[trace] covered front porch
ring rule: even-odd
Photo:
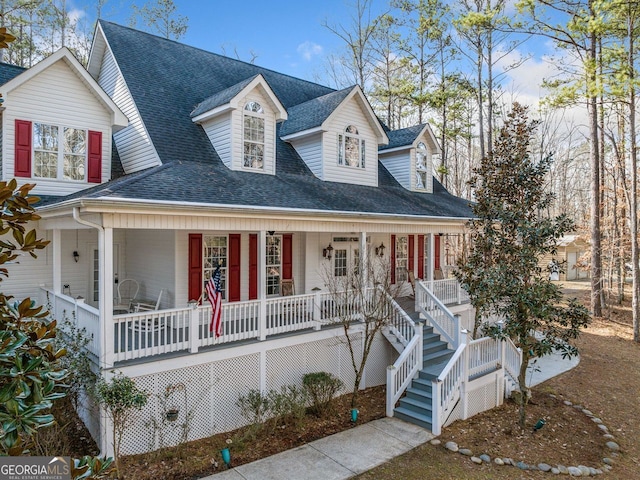
[[[338,305],[329,292],[328,283],[373,258],[387,269],[392,282],[399,287],[400,296],[413,294],[413,278],[434,282],[433,288],[459,290],[446,281],[456,257],[464,251],[464,225],[461,219],[390,218],[386,223],[357,214],[347,221],[326,215],[258,213],[236,212],[194,211],[176,207],[173,212],[151,206],[106,209],[102,203],[97,211],[88,206],[74,208],[58,215],[54,212],[44,214],[39,226],[53,242],[46,260],[52,271],[39,276],[43,303],[48,301],[57,320],[72,318],[92,336],[90,348],[103,368],[110,368],[116,363],[176,352],[191,352],[232,342],[258,340],[295,331],[317,330],[336,323],[337,311],[357,307]],[[219,264],[221,268],[223,297],[222,334],[218,339],[208,330],[212,310],[203,295],[205,284]],[[137,287],[135,297],[124,300],[119,288],[127,281],[133,281]],[[136,311],[139,302],[151,306],[150,310]]]

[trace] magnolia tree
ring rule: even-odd
[[[514,104],[513,109],[500,131],[492,153],[484,158],[469,183],[475,194],[476,202],[473,206],[474,218],[470,223],[471,251],[464,263],[459,263],[456,276],[470,295],[472,303],[481,311],[496,314],[505,319],[501,327],[487,327],[490,334],[497,337],[509,337],[522,351],[523,361],[518,378],[521,394],[517,399],[520,406],[519,423],[524,429],[526,404],[530,396],[530,391],[526,384],[526,375],[529,359],[560,351],[565,356],[577,355],[577,349],[571,342],[579,336],[580,330],[591,322],[588,310],[574,299],[564,302],[559,287],[550,281],[546,272],[539,267],[539,259],[549,254],[555,254],[558,240],[573,228],[572,222],[565,216],[548,217],[546,213],[554,197],[544,191],[545,178],[552,162],[551,155],[540,159],[530,154],[530,144],[537,122],[528,120],[526,107]]]
[[[400,285],[392,285],[389,274],[390,269],[387,261],[375,255],[367,255],[362,258],[358,257],[358,262],[352,266],[348,265],[343,268],[326,266],[322,274],[330,299],[320,306],[328,316],[335,318],[342,326],[344,332],[354,376],[351,404],[352,408],[356,408],[358,392],[368,358],[376,337],[392,320],[392,301],[397,295]]]

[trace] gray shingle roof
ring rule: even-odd
[[[58,200],[78,198],[112,198],[257,207],[380,214],[415,215],[468,218],[472,215],[467,201],[453,196],[434,180],[434,194],[411,192],[402,187],[379,162],[378,176],[379,186],[375,187],[323,181],[315,177],[291,145],[281,140],[283,124],[278,124],[276,134],[276,175],[231,170],[222,163],[202,128],[192,122],[190,114],[198,104],[227,89],[225,96],[243,82],[261,73],[292,119],[297,117],[294,112],[315,114],[317,109],[323,112],[304,121],[301,116],[297,127],[316,123],[342,101],[351,89],[338,91],[316,84],[114,24],[100,21],[102,27],[163,165],[127,175]]]
[[[228,88],[216,93],[199,104],[196,107],[191,113],[192,118],[220,106],[228,103],[258,75],[254,75]]]
[[[355,87],[352,86],[339,91],[332,92],[292,107],[288,111],[288,119],[284,122],[280,131],[280,135],[284,137],[320,126],[348,95]]]
[[[0,63],[0,86],[8,82],[26,70],[25,68],[4,63]]]
[[[397,130],[387,131],[387,134],[389,138],[389,144],[380,146],[379,150],[385,150],[399,147],[412,145],[413,143],[424,128],[426,124],[422,124]]]

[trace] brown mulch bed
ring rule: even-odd
[[[256,434],[248,427],[187,443],[180,446],[140,455],[124,457],[122,471],[126,473],[125,479],[147,480],[168,479],[177,480],[197,478],[222,471],[226,468],[221,460],[220,449],[230,446],[232,458],[232,466],[237,466],[297,447],[326,436],[353,428],[350,412],[351,395],[347,394],[335,399],[333,403],[333,412],[319,418],[309,412],[299,423],[266,429]],[[385,387],[374,387],[358,393],[359,424],[382,418],[385,414]],[[233,442],[228,445],[227,440]]]

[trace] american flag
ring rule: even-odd
[[[222,293],[220,288],[221,276],[220,266],[218,266],[207,283],[205,287],[208,299],[212,307],[212,316],[210,326],[210,332],[215,332],[215,336],[216,338],[220,336],[222,331],[221,314],[221,307]]]

